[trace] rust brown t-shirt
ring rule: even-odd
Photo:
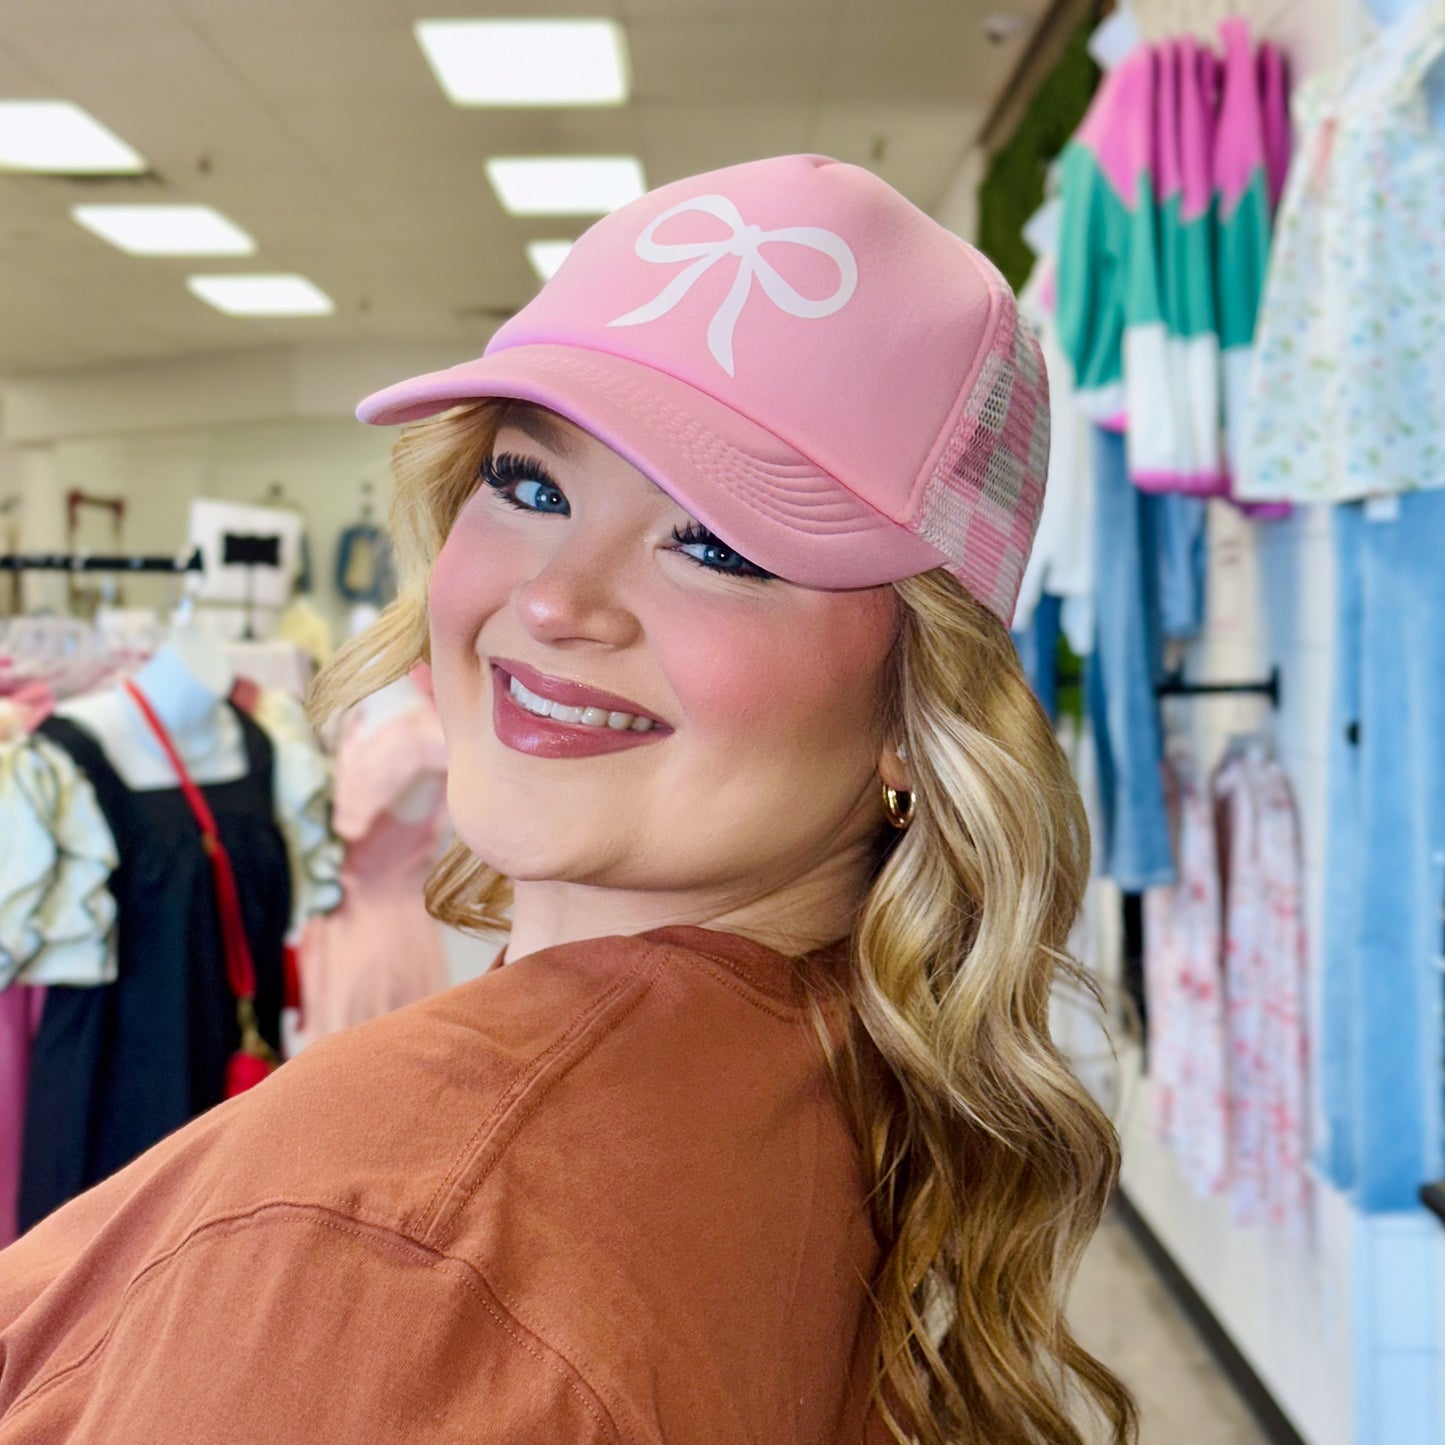
[[[221,1442],[441,1442],[846,1445],[887,1438],[866,1407],[875,1335],[866,1288],[878,1264],[855,1147],[831,1088],[791,961],[736,935],[680,926],[544,949],[404,1010],[312,1046],[259,1088],[206,1114],[0,1252],[0,1445],[217,1445]]]

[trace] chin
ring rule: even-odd
[[[558,830],[545,826],[533,833],[510,818],[468,816],[464,810],[453,810],[453,828],[457,837],[477,859],[498,873],[513,881],[576,880],[586,876],[587,868],[577,849],[570,846],[565,851],[558,849]]]

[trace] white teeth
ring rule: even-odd
[[[551,718],[566,723],[621,731],[625,730],[650,731],[655,725],[651,718],[593,707],[579,707],[569,706],[543,697],[530,691],[514,677],[509,677],[509,694],[524,709],[538,716]]]

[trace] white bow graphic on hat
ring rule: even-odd
[[[659,264],[692,259],[696,263],[677,275],[652,301],[608,323],[609,327],[637,325],[656,320],[671,311],[710,267],[730,254],[738,257],[740,264],[731,288],[709,323],[707,335],[709,351],[728,375],[734,376],[733,332],[756,278],[769,299],[784,312],[801,319],[819,319],[836,313],[851,299],[858,281],[857,261],[846,243],[834,233],[818,227],[787,227],[769,231],[744,223],[735,205],[722,195],[704,195],[687,200],[654,218],[637,239],[635,251],[641,259]],[[841,281],[833,295],[818,301],[799,294],[760,254],[764,243],[785,243],[803,246],[828,256],[838,266]],[[652,235],[667,220],[692,210],[713,215],[731,227],[734,234],[718,241],[687,243],[656,243]]]

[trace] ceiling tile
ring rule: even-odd
[[[1038,16],[1048,0],[587,0],[580,11],[624,18],[632,55],[636,99],[620,108],[495,110],[452,107],[438,89],[413,38],[412,20],[432,16],[579,14],[578,0],[0,0],[0,95],[58,97],[80,104],[148,158],[156,176],[102,180],[0,174],[0,374],[255,347],[289,339],[434,341],[476,355],[501,318],[536,294],[525,241],[581,234],[584,219],[522,221],[504,216],[482,174],[487,156],[562,152],[639,154],[652,185],[764,155],[813,150],[870,166],[925,208],[936,203],[1017,57],[983,43],[980,15],[997,8]],[[225,318],[185,292],[184,276],[215,263],[126,256],[74,225],[68,209],[82,200],[211,204],[254,235],[261,249],[234,269],[304,273],[338,302],[335,316],[284,321]]]
[[[806,103],[818,99],[830,48],[816,24],[806,19],[785,16],[746,23],[723,19],[630,23],[628,27],[636,100],[724,101],[740,106],[759,101]]]
[[[805,151],[812,147],[809,138],[813,112],[812,105],[781,102],[753,104],[745,108],[723,103],[656,101],[636,104],[644,133],[643,156],[650,185],[660,185],[689,175],[767,156]]]
[[[818,108],[809,140],[810,149],[871,169],[922,208],[933,208],[984,120],[985,111],[968,105],[866,104],[830,102]]]
[[[287,25],[301,22],[321,28],[341,29],[393,21],[405,14],[405,8],[395,0],[149,0],[150,4],[168,7],[170,13],[179,12],[200,30],[214,31],[239,26]],[[66,0],[73,5],[94,4],[94,0]],[[128,12],[134,0],[124,0]]]
[[[252,24],[210,28],[207,33],[228,64],[259,97],[281,102],[344,99],[366,104],[371,109],[394,101],[445,109],[451,105],[438,85],[405,21],[396,16],[389,23],[368,26],[316,24],[308,17],[306,23]]]
[[[47,25],[70,28],[72,32],[84,34],[96,21],[99,13],[114,12],[115,6],[96,0],[11,0],[0,0],[0,31],[7,34],[17,27],[32,23],[41,17]],[[174,0],[123,0],[127,21],[139,24],[174,23],[177,18]]]
[[[994,95],[1006,83],[1026,48],[1031,29],[1025,26],[1006,45],[993,45],[985,36],[981,15],[996,7],[943,5],[933,0],[903,0],[887,6],[849,4],[836,19],[826,82],[829,96],[833,99],[967,102]]]
[[[615,17],[619,12],[617,0],[587,0],[579,5],[578,0],[395,0],[397,7],[410,18],[481,18],[522,16],[529,19],[548,18],[572,18],[584,13],[588,17]]]
[[[619,0],[620,13],[626,20],[681,22],[709,18],[735,21],[771,22],[782,17],[804,19],[812,23],[825,21],[839,9],[842,0]]]

